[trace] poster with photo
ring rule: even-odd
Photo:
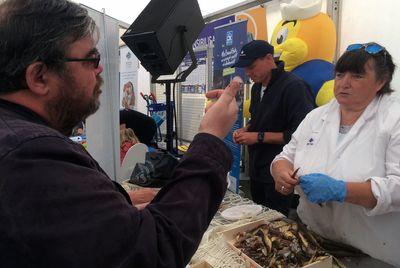
[[[131,50],[126,46],[120,47],[120,108],[131,109],[136,110],[136,105],[139,94],[138,83],[138,72],[139,62],[137,58]]]

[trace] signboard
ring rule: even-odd
[[[242,46],[247,43],[247,21],[241,21],[225,25],[215,28],[214,64],[213,77],[213,88],[225,88],[235,76],[239,76],[246,82],[244,70],[241,68],[231,68],[238,57]],[[232,133],[243,126],[243,89],[238,94],[237,99],[239,106],[239,111],[238,118],[231,130],[224,140],[231,150],[234,158],[232,169],[229,174],[230,184],[229,189],[235,193],[239,193],[240,168],[241,146],[233,142]]]
[[[197,49],[196,48],[209,46],[213,44],[215,39],[214,32],[214,28],[219,27],[217,26],[225,25],[231,23],[235,21],[235,16],[229,16],[224,18],[223,18],[206,24],[206,25],[193,45],[193,49]]]
[[[181,83],[181,92],[184,94],[205,94],[206,90],[206,67],[207,51],[200,51],[195,53],[197,60],[197,68],[192,71],[185,81]],[[188,69],[192,62],[188,54],[184,59],[180,66],[182,71]]]
[[[200,34],[198,38],[193,45],[198,65],[186,79],[186,81],[181,83],[180,89],[182,94],[181,108],[179,114],[181,125],[181,130],[179,138],[185,141],[191,142],[193,138],[198,132],[199,125],[202,118],[203,118],[205,105],[205,93],[208,89],[209,83],[209,76],[212,63],[207,61],[207,57],[212,58],[206,53],[209,53],[207,48],[212,46],[215,38],[214,35],[214,28],[223,25],[233,22],[235,18],[234,16],[230,16],[212,22],[207,24]],[[192,63],[189,54],[184,59],[180,66],[180,71],[187,69]]]
[[[235,14],[235,21],[247,20],[247,32],[251,34],[253,39],[257,39],[266,40],[268,39],[267,32],[267,21],[266,10],[265,6],[260,6],[253,8],[245,10],[244,10]]]
[[[180,139],[187,141],[192,141],[194,137],[198,132],[199,126],[204,114],[205,96],[207,80],[207,50],[194,52],[197,59],[197,68],[190,73],[185,82],[182,82],[180,86],[182,101],[180,116],[182,128],[180,134]],[[192,62],[188,54],[180,66],[180,70],[185,70],[190,66]]]

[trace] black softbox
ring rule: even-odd
[[[197,0],[152,0],[146,7],[123,35],[121,38],[137,57],[146,70],[150,72],[153,77],[158,77],[161,75],[173,74],[187,53],[188,49],[185,44],[185,38],[187,44],[191,46],[198,36],[204,26],[204,23]]]

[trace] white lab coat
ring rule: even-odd
[[[327,202],[321,207],[308,201],[300,187],[297,189],[300,195],[300,203],[298,209],[298,213],[303,222],[316,232],[325,237],[351,245],[363,251],[373,257],[400,267],[400,102],[395,96],[384,96],[375,98],[338,145],[338,140],[340,120],[339,103],[334,100],[324,106],[318,108],[309,113],[293,135],[291,140],[283,149],[282,153],[276,157],[274,161],[284,158],[293,163],[295,168],[300,167],[299,175],[311,173],[323,173],[335,178],[351,182],[363,182],[371,179],[372,191],[377,200],[377,206],[370,210],[349,203]]]

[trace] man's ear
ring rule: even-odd
[[[47,78],[48,73],[48,69],[46,65],[42,62],[36,62],[29,65],[26,70],[25,76],[27,87],[34,93],[40,95],[47,95],[49,91],[49,86],[48,84],[49,82]]]

